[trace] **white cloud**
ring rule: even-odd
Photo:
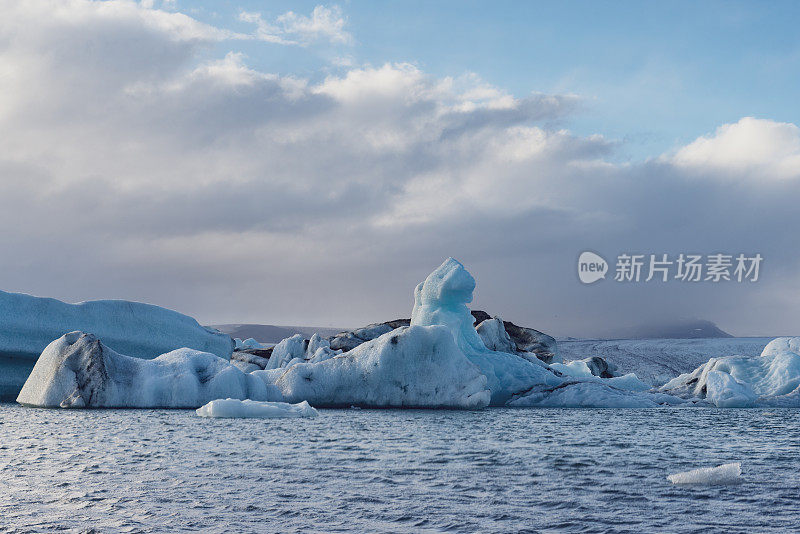
[[[305,46],[318,41],[326,41],[336,44],[350,44],[353,40],[352,35],[345,30],[346,20],[339,6],[326,7],[318,4],[313,10],[310,17],[289,11],[277,17],[274,22],[265,21],[261,13],[242,11],[239,16],[239,20],[257,25],[254,37],[263,41],[281,44]]]
[[[713,135],[701,137],[679,150],[667,160],[679,167],[696,172],[711,172],[731,178],[745,177],[756,180],[800,178],[800,128],[793,124],[746,117],[735,123],[720,126]]]
[[[788,228],[800,223],[793,200],[800,192],[796,180],[775,181],[757,196],[743,193],[716,180],[686,179],[688,170],[720,167],[746,147],[752,156],[736,168],[757,180],[762,171],[788,177],[797,149],[797,127],[747,118],[656,162],[618,166],[604,161],[616,146],[602,135],[573,135],[559,123],[581,104],[576,95],[513,95],[469,73],[453,78],[432,76],[410,62],[343,68],[340,74],[317,82],[255,70],[235,49],[221,58],[208,58],[210,48],[229,34],[178,13],[165,13],[130,2],[32,1],[10,5],[0,24],[0,128],[9,134],[0,143],[0,227],[0,249],[9,251],[4,260],[4,287],[75,300],[97,297],[133,298],[170,306],[214,322],[252,321],[352,325],[407,313],[410,288],[445,256],[456,255],[477,273],[489,310],[548,329],[559,320],[577,329],[583,320],[619,321],[648,309],[672,311],[689,306],[693,315],[730,318],[745,296],[732,294],[730,300],[653,294],[649,285],[637,299],[625,290],[590,300],[572,277],[574,255],[587,247],[606,252],[628,247],[655,252],[684,249],[760,252],[774,264],[797,253]],[[297,41],[305,26],[290,18],[275,22],[281,33],[292,27]],[[772,318],[791,317],[787,303]],[[731,217],[731,206],[749,206]]]
[[[346,21],[339,6],[327,7],[319,5],[314,8],[310,18],[290,11],[278,17],[277,21],[283,28],[283,32],[289,35],[295,34],[299,36],[301,40],[306,42],[317,39],[324,38],[334,43],[346,44],[352,41],[352,36],[344,29]]]

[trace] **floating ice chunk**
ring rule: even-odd
[[[303,336],[299,334],[296,334],[281,341],[274,347],[266,369],[276,369],[284,366],[294,359],[304,357],[306,348]]]
[[[420,407],[483,408],[489,404],[490,394],[486,387],[486,379],[456,346],[449,330],[441,326],[399,328],[358,346],[350,351],[318,363],[299,363],[288,367],[276,378],[275,371],[256,371],[251,374],[275,384],[288,402],[307,400],[317,407],[348,407],[352,405],[376,407]]]
[[[702,468],[670,475],[666,477],[671,483],[676,484],[719,485],[728,484],[736,484],[741,482],[741,465],[739,462],[726,464],[711,468]]]
[[[311,418],[319,416],[318,412],[305,401],[295,404],[280,402],[258,401],[233,399],[219,399],[211,401],[196,410],[197,415],[202,417],[219,418]]]
[[[581,360],[576,360],[566,363],[551,363],[550,367],[560,372],[565,375],[573,377],[592,377],[593,375],[587,363]]]
[[[589,377],[593,376],[603,378],[614,378],[613,373],[616,369],[614,365],[609,363],[601,357],[594,356],[588,358],[561,363],[551,363],[550,367],[557,370],[563,374],[574,377]]]
[[[266,347],[260,343],[253,338],[248,338],[241,342],[241,348],[250,348],[261,349]]]
[[[142,407],[196,408],[214,399],[231,397],[265,400],[280,400],[280,393],[252,374],[245,374],[227,361],[213,354],[184,348],[175,350],[151,360],[145,360],[119,354],[106,346],[93,335],[80,332],[72,332],[59,338],[46,347],[24,385],[17,399],[19,403],[30,406],[74,408],[89,407]]]
[[[721,408],[734,407],[748,407],[754,405],[758,397],[749,386],[738,381],[729,374],[721,371],[709,371],[705,377],[706,389],[706,400]]]
[[[235,344],[228,335],[202,326],[193,318],[158,306],[121,300],[106,300],[69,304],[53,299],[0,291],[0,400],[10,400],[18,394],[36,360],[49,343],[67,333],[78,330],[98,335],[113,350],[136,357],[149,359],[174,349],[187,347],[229,358]]]
[[[153,358],[168,351],[184,347],[212,353],[223,358],[229,358],[235,344],[228,335],[199,325],[195,319],[171,310],[148,304],[121,300],[103,300],[69,304],[53,299],[0,291],[0,352],[31,354],[34,360],[49,343],[69,332],[78,330],[92,333],[104,340],[104,344],[114,350],[140,358]]]
[[[566,381],[554,387],[550,386],[537,386],[520,396],[513,398],[507,405],[517,407],[555,407],[578,408],[650,408],[665,404],[676,405],[686,402],[681,399],[667,395],[633,391],[612,387],[609,383],[612,379],[600,379],[595,377],[590,379],[578,379]]]
[[[502,319],[498,317],[494,317],[483,321],[475,328],[487,349],[495,351],[515,354],[517,350],[516,346],[505,329]]]
[[[608,369],[598,357],[560,367],[580,376],[563,376],[533,354],[490,351],[473,325],[475,319],[467,306],[476,282],[460,263],[450,257],[416,288],[411,326],[403,326],[363,343],[343,354],[331,348],[330,342],[315,334],[309,341],[298,335],[282,340],[265,358],[238,358],[235,364],[210,354],[182,348],[148,361],[123,356],[106,347],[95,336],[73,332],[48,345],[17,399],[21,403],[35,406],[94,407],[197,407],[214,400],[224,398],[296,402],[307,400],[316,406],[425,407],[476,409],[490,405],[584,407],[644,407],[685,402],[669,395],[644,392],[647,387],[633,375],[602,379]],[[500,320],[486,324],[500,343]],[[730,384],[720,378],[720,392],[728,391]]]
[[[779,396],[788,395],[800,388],[800,337],[785,337],[775,339],[767,345],[761,355],[761,359],[771,361],[762,382],[756,386],[756,393],[763,396]]]
[[[321,362],[331,358],[342,352],[331,349],[329,340],[321,337],[316,332],[309,340],[305,340],[302,335],[298,334],[283,340],[274,347],[268,363],[265,369],[276,369],[293,365],[307,361],[315,363]]]
[[[662,386],[661,391],[681,396],[702,398],[719,407],[744,407],[756,405],[769,405],[800,406],[800,396],[796,392],[800,386],[800,338],[778,338],[770,342],[758,357],[732,356],[713,358],[692,372],[681,375]]]
[[[449,330],[458,348],[486,377],[488,387],[491,391],[491,405],[503,405],[515,395],[541,384],[556,385],[563,381],[542,362],[536,358],[528,359],[512,354],[489,350],[473,326],[474,319],[467,305],[471,301],[476,284],[471,274],[455,259],[449,258],[415,288],[415,303],[412,313],[411,324],[424,326],[443,325]]]
[[[634,373],[629,373],[624,375],[603,380],[603,382],[611,386],[621,389],[640,392],[650,390],[651,387],[638,378]]]

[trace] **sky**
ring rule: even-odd
[[[800,82],[800,40],[793,25],[800,14],[798,3],[686,2],[242,2],[0,0],[0,219],[1,289],[76,301],[111,297],[149,302],[190,314],[205,324],[250,323],[351,327],[410,315],[413,287],[450,255],[460,260],[478,279],[474,306],[556,335],[604,336],[643,323],[702,317],[737,335],[800,334],[800,249],[795,229],[800,221],[800,111],[795,99]],[[583,285],[577,277],[577,256],[588,249],[602,255],[612,268],[620,254],[759,254],[764,258],[757,282],[616,282],[613,277]]]

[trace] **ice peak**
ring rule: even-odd
[[[472,301],[473,292],[476,286],[475,280],[459,261],[450,256],[426,278],[424,282],[420,283],[415,290],[415,305],[424,305],[436,303],[447,304],[466,304]]]
[[[472,301],[476,281],[460,262],[450,256],[421,283],[415,288],[415,303],[412,313],[411,324],[424,326],[445,325],[450,329],[459,347],[468,354],[478,350],[487,350],[473,328],[474,319],[466,305]]]

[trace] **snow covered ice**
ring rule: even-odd
[[[670,475],[666,478],[672,483],[678,485],[711,485],[734,484],[741,482],[741,463],[730,463],[711,468],[702,468]]]
[[[662,386],[660,391],[684,397],[701,399],[718,407],[781,406],[800,406],[800,337],[784,337],[775,339],[766,346],[759,357],[733,356],[713,358],[692,372],[681,375]]]
[[[234,346],[229,335],[199,325],[195,319],[171,310],[148,304],[119,300],[101,300],[70,304],[53,299],[0,291],[0,351],[31,354],[38,356],[50,342],[69,332],[78,331],[90,332],[102,339],[104,344],[116,351],[139,358],[153,358],[167,351],[185,347],[212,353],[224,358],[229,358]]]
[[[758,356],[773,338],[703,338],[699,339],[627,339],[605,340],[562,340],[558,342],[560,352],[564,360],[581,360],[591,356],[599,356],[611,366],[614,366],[619,374],[635,373],[638,378],[652,387],[657,387],[682,374],[690,372],[706,362],[711,358],[731,355]]]
[[[266,348],[268,345],[262,344],[253,338],[250,338],[243,340],[239,338],[234,338],[235,345],[235,349],[237,350],[249,348],[260,349]]]
[[[593,376],[585,362],[581,362],[589,375],[567,378],[537,358],[490,350],[484,340],[494,347],[505,348],[509,342],[498,331],[503,322],[499,320],[480,333],[473,327],[473,318],[467,306],[472,300],[476,284],[474,279],[458,261],[450,257],[415,289],[415,303],[411,321],[411,325],[446,325],[463,353],[487,378],[487,384],[492,393],[491,406],[600,406],[651,407],[664,402],[679,403],[677,398],[666,395],[655,396],[640,392],[647,387],[631,376],[615,383]],[[624,388],[635,382],[635,392]]]
[[[152,358],[169,351],[184,347],[212,353],[223,358],[229,358],[233,349],[233,343],[229,336],[201,326],[193,318],[158,306],[121,300],[104,300],[70,304],[53,299],[0,291],[0,398],[17,395],[38,356],[51,342],[69,332],[78,330],[95,334],[110,349],[139,358]],[[15,367],[24,367],[24,373],[13,373]]]
[[[196,410],[197,416],[213,418],[313,418],[319,416],[318,412],[305,401],[295,404],[291,404],[283,402],[255,401],[247,399],[243,400],[227,398],[229,399],[219,399],[211,401]]]
[[[307,399],[313,406],[417,407],[482,408],[489,404],[490,394],[486,386],[486,378],[466,358],[456,345],[450,332],[444,325],[402,327],[360,345],[349,352],[314,363],[299,362],[277,370],[254,371],[252,375],[263,377],[268,382],[276,375],[274,383],[288,403]]]
[[[569,379],[542,362],[535,355],[495,351],[488,349],[484,338],[494,347],[510,350],[506,332],[500,331],[502,320],[489,321],[480,333],[473,327],[474,319],[467,305],[472,299],[476,281],[458,261],[449,258],[417,286],[410,327],[401,327],[361,344],[345,354],[334,354],[327,343],[311,340],[306,347],[301,335],[285,339],[275,347],[267,370],[253,372],[276,385],[289,402],[306,399],[316,406],[431,406],[473,408],[491,405],[534,406],[551,396],[553,405],[608,406],[654,406],[664,402],[681,403],[680,399],[667,395],[652,395],[641,392],[649,388],[632,375],[610,379],[602,379],[591,374]]]
[[[341,351],[335,351],[331,349],[329,340],[322,338],[319,334],[315,333],[308,342],[299,333],[283,340],[274,347],[266,369],[274,369],[284,367],[288,367],[295,363],[302,363],[306,362],[317,363],[327,360],[341,353]]]
[[[31,406],[72,408],[95,407],[118,407],[145,408],[150,407],[195,408],[212,400],[230,397],[260,400],[279,400],[280,394],[270,394],[268,386],[256,377],[242,372],[227,361],[213,354],[186,348],[178,349],[151,360],[141,359],[119,354],[103,344],[96,336],[79,332],[71,332],[52,342],[43,352],[17,398],[18,403]]]
[[[476,285],[474,279],[458,261],[449,258],[416,287],[410,326],[379,325],[384,334],[359,343],[351,350],[333,349],[329,340],[316,335],[306,341],[300,334],[284,339],[256,363],[245,361],[232,362],[209,353],[183,348],[146,361],[118,353],[96,336],[73,332],[51,343],[43,353],[17,400],[33,406],[182,407],[196,408],[216,399],[232,399],[297,403],[305,401],[316,407],[427,407],[477,409],[489,406],[539,407],[648,407],[685,404],[698,399],[720,406],[741,406],[769,402],[779,405],[797,405],[800,377],[799,338],[783,338],[770,343],[759,358],[731,357],[713,359],[693,373],[681,376],[656,392],[632,373],[613,377],[614,368],[598,357],[548,364],[511,343],[500,318],[484,319],[476,331],[469,307]],[[334,337],[337,346],[347,340]]]
[[[447,327],[461,352],[475,365],[486,378],[492,396],[491,405],[504,405],[512,396],[539,384],[558,385],[563,381],[542,362],[537,363],[506,352],[499,352],[488,349],[473,326],[474,320],[467,305],[471,302],[476,284],[474,279],[459,262],[450,257],[415,288],[414,294],[415,302],[411,319],[411,326],[422,326],[443,325]]]

